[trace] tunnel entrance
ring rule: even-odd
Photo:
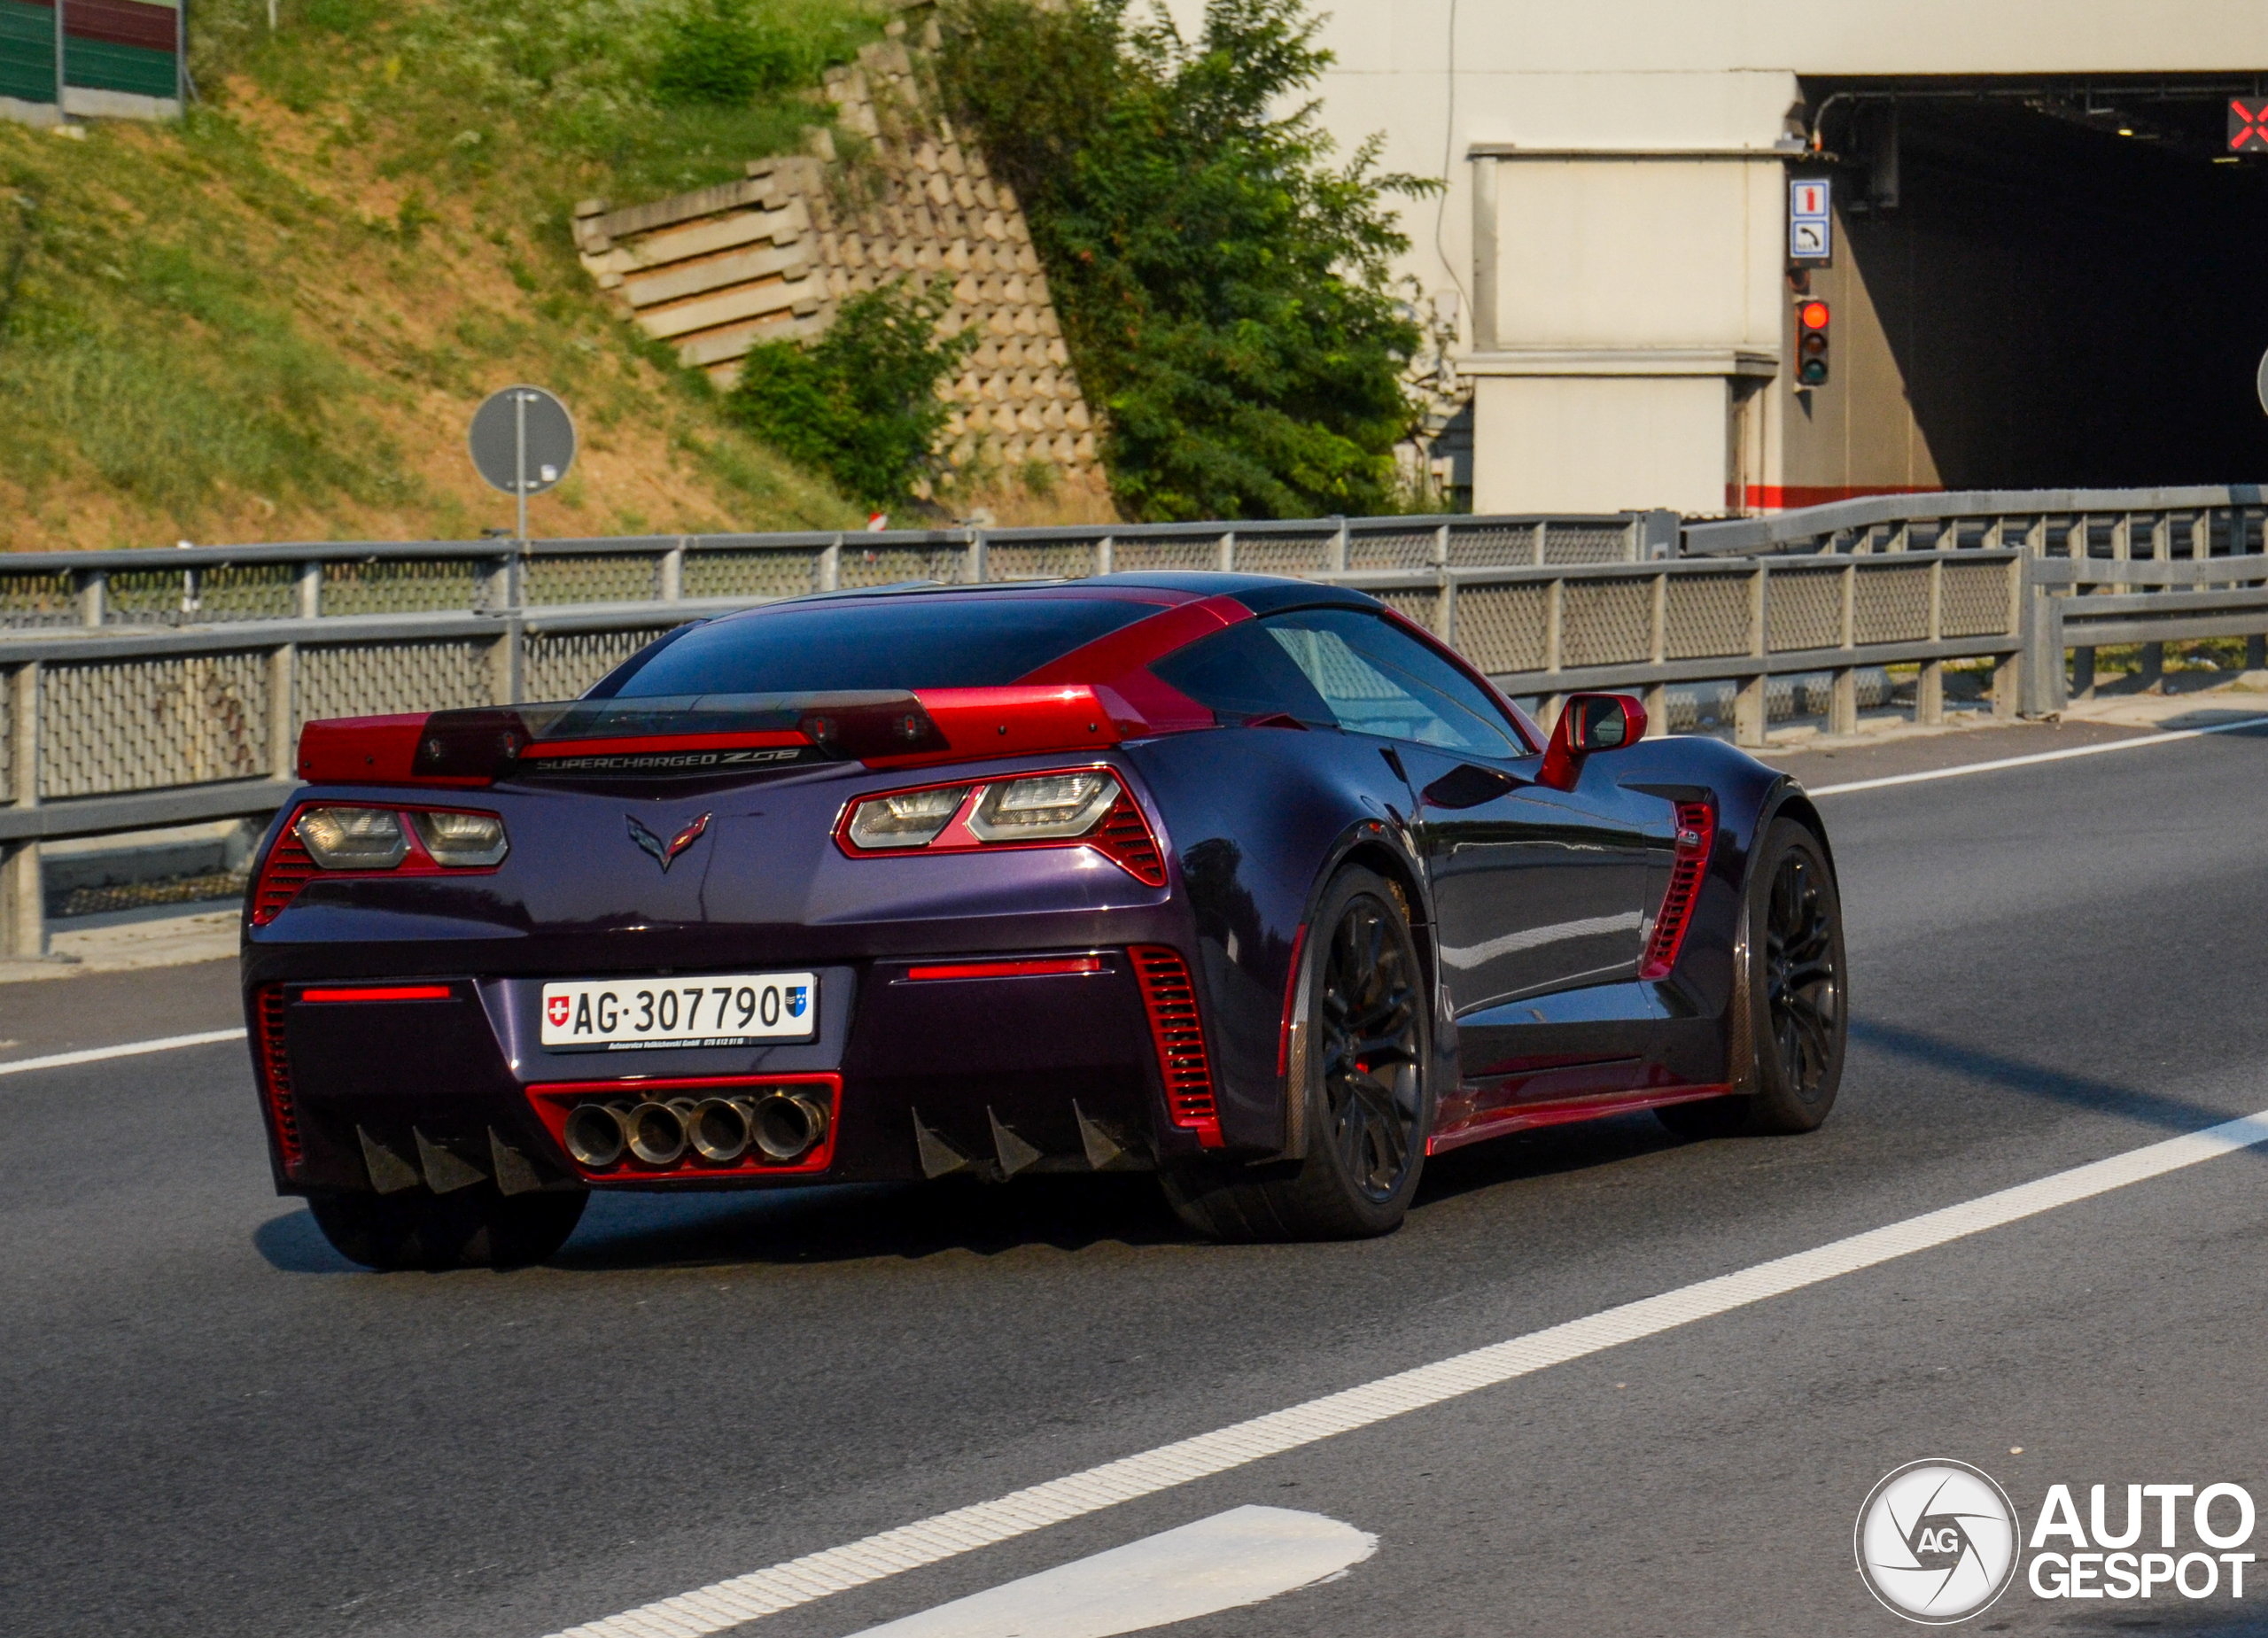
[[[1810,289],[1834,307],[1830,380],[1807,392],[1783,371],[1786,504],[1884,489],[2112,487],[2253,481],[2268,475],[2268,420],[2256,397],[2255,374],[2268,343],[2268,153],[2231,154],[2225,128],[2230,98],[2256,103],[2253,81],[2112,82],[1805,81],[1806,108],[1824,151],[1821,165],[1790,168],[1834,177],[1839,238],[1834,267],[1810,275]]]

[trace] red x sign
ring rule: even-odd
[[[2227,124],[2227,144],[2232,152],[2268,151],[2268,99],[2249,105],[2243,101],[2233,99],[2228,105]]]

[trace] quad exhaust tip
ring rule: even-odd
[[[829,1116],[825,1106],[805,1094],[780,1090],[754,1098],[626,1101],[579,1104],[568,1115],[563,1137],[570,1154],[583,1168],[601,1171],[618,1164],[626,1153],[650,1167],[677,1166],[689,1150],[711,1164],[732,1164],[754,1149],[771,1163],[789,1164],[809,1154],[826,1137]]]

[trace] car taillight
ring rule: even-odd
[[[1074,838],[1091,831],[1115,803],[1122,788],[1108,772],[1091,771],[1022,778],[990,786],[968,818],[970,832],[984,842]]]
[[[313,803],[298,810],[270,850],[251,894],[251,921],[255,928],[270,924],[309,881],[323,878],[484,873],[500,866],[510,849],[502,819],[495,814],[465,811]]]
[[[969,788],[964,785],[896,793],[862,801],[853,810],[847,834],[861,850],[887,850],[924,847],[938,836],[966,800]]]
[[[883,793],[851,803],[837,827],[837,842],[850,857],[1038,847],[1082,846],[1093,849],[1150,887],[1166,884],[1164,857],[1141,811],[1120,778],[1106,768],[1058,770],[994,780],[960,782]]]
[[[399,813],[390,809],[341,807],[311,807],[301,811],[292,828],[316,866],[322,870],[390,870],[402,863],[408,852],[408,840]]]
[[[501,864],[509,850],[509,842],[501,817],[486,813],[423,810],[411,811],[409,816],[420,842],[437,865],[449,868],[492,867]]]

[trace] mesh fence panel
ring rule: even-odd
[[[43,747],[39,784],[42,799],[82,796],[260,776],[268,771],[267,657],[262,654],[226,654],[175,659],[54,664],[43,669],[40,705]]]
[[[349,716],[392,714],[493,704],[488,664],[490,644],[478,641],[439,641],[419,643],[371,643],[300,649],[296,721]]]
[[[2003,563],[1948,564],[1943,569],[1940,593],[1941,634],[1947,638],[2003,633],[2008,629],[2008,566]]]
[[[1750,651],[1751,582],[1743,575],[1672,577],[1669,583],[1666,615],[1666,650],[1668,659],[1685,659],[1743,655]]]
[[[821,550],[816,547],[769,551],[758,550],[687,553],[681,568],[681,594],[688,598],[734,597],[765,600],[808,594],[820,589]]]
[[[187,625],[222,621],[288,617],[295,612],[293,584],[297,566],[287,563],[243,565],[229,564],[189,571],[111,570],[105,594],[105,623],[129,625]]]
[[[482,587],[489,565],[470,558],[419,561],[384,559],[355,563],[328,563],[322,568],[322,610],[324,615],[354,616],[473,609],[483,606]]]
[[[1384,602],[1419,626],[1430,631],[1433,628],[1440,604],[1438,593],[1431,590],[1410,590],[1406,591],[1383,591],[1373,594]]]
[[[1348,545],[1348,566],[1350,571],[1371,571],[1422,568],[1431,564],[1437,533],[1432,530],[1350,532]]]
[[[1575,564],[1627,561],[1629,557],[1627,532],[1619,525],[1550,524],[1545,526],[1544,562],[1549,564]]]
[[[1924,566],[1859,573],[1856,584],[1854,617],[1855,640],[1860,644],[1922,640],[1927,636],[1930,571]]]
[[[1844,571],[1839,568],[1821,571],[1786,571],[1776,570],[1770,574],[1767,590],[1767,648],[1774,652],[1835,647],[1840,644]]]
[[[523,661],[524,690],[528,699],[540,702],[576,698],[604,675],[664,633],[656,630],[624,633],[585,633],[532,636],[527,640]]]
[[[1291,536],[1270,534],[1239,538],[1234,546],[1234,566],[1240,572],[1302,576],[1327,573],[1333,537],[1327,534]]]
[[[861,547],[846,540],[840,557],[839,585],[844,588],[884,586],[913,581],[934,581],[944,584],[959,584],[967,575],[967,550],[960,546]]]
[[[995,580],[1073,578],[1095,573],[1098,562],[1098,547],[1093,542],[989,544],[986,552],[987,578]]]
[[[651,553],[562,557],[532,557],[523,565],[523,599],[530,606],[653,600],[661,596],[661,555]]]
[[[1547,590],[1539,585],[1460,587],[1455,607],[1456,648],[1479,668],[1490,674],[1541,671],[1546,662]]]
[[[70,573],[61,571],[41,572],[0,572],[0,626],[23,628],[78,625],[81,615]]]
[[[1114,545],[1114,564],[1115,571],[1208,571],[1219,568],[1219,547],[1216,540],[1184,538],[1149,539],[1120,537]]]
[[[1563,589],[1561,665],[1565,668],[1643,662],[1651,656],[1652,590],[1651,580],[1567,581]]]
[[[1449,563],[1456,567],[1504,567],[1534,563],[1535,532],[1534,526],[1489,525],[1462,528],[1452,526],[1449,540]]]

